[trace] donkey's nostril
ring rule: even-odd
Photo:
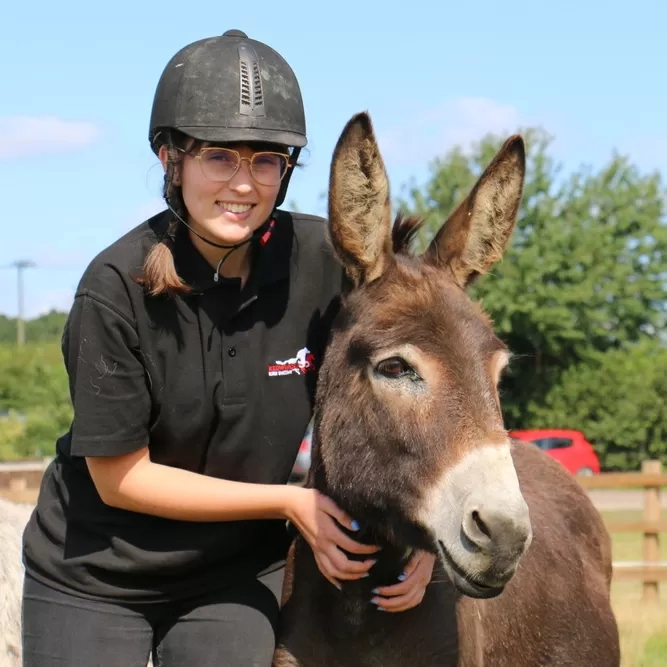
[[[491,533],[491,529],[482,517],[482,512],[478,507],[465,513],[462,528],[466,536],[475,547],[485,551],[491,546],[493,538]]]
[[[491,535],[490,531],[482,519],[478,511],[473,509],[472,514],[472,519],[480,532],[487,537],[491,539]]]
[[[531,533],[530,522],[525,504],[517,507],[503,508],[488,502],[483,503],[475,502],[464,514],[462,527],[467,538],[478,548],[485,552],[491,550],[495,552],[496,556],[500,553],[513,553],[524,550],[530,541]]]

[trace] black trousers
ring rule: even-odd
[[[274,648],[284,567],[263,577],[196,599],[177,602],[141,604],[120,604],[90,600],[61,592],[46,586],[28,576],[24,579],[23,614],[23,667],[146,667],[150,655],[156,667],[271,667]]]

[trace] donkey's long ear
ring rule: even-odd
[[[480,177],[470,194],[456,209],[436,235],[425,254],[425,258],[431,263],[451,269],[457,282],[464,288],[478,275],[485,273],[503,254],[515,225],[522,196],[525,172],[525,149],[523,139],[518,134],[509,138]]]
[[[337,254],[344,265],[349,277],[355,285],[369,282],[379,277],[385,270],[392,257],[391,232],[391,210],[388,181],[385,168],[374,134],[370,118],[367,113],[360,113],[352,117],[346,125],[336,145],[331,165],[328,206],[332,241]]]

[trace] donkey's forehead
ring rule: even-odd
[[[393,265],[385,276],[366,288],[358,291],[350,302],[358,333],[373,335],[382,334],[386,336],[388,344],[409,341],[417,343],[442,345],[443,340],[450,344],[465,345],[467,349],[480,348],[490,352],[506,348],[495,334],[490,319],[479,304],[471,300],[468,296],[447,273],[408,258]]]

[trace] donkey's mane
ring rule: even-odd
[[[393,250],[395,254],[411,255],[412,253],[410,246],[413,241],[423,226],[425,221],[422,217],[414,215],[406,215],[400,212],[396,216],[393,226],[392,233],[392,240]]]

